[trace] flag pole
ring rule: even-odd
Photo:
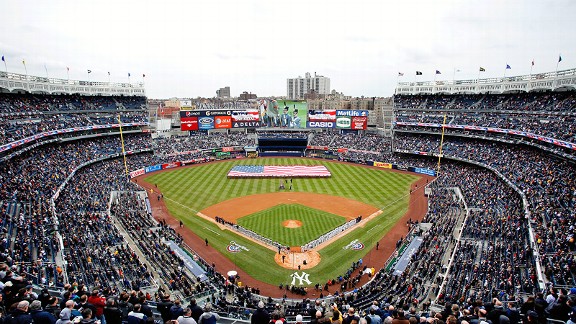
[[[477,82],[476,91],[478,91],[479,87],[479,82],[480,74],[482,70],[482,67],[479,67],[478,71]]]
[[[439,176],[440,172],[441,161],[442,155],[443,144],[444,138],[445,129],[445,125],[447,117],[447,113],[445,110],[444,115],[442,127],[441,140],[439,150],[438,160],[437,169],[437,176]]]
[[[46,75],[47,79],[49,79],[49,76],[46,64],[44,64]]]
[[[28,93],[30,90],[30,89],[28,77],[27,66],[26,68],[25,60],[22,60],[22,62],[24,66],[25,70],[26,82]]]
[[[124,142],[123,138],[122,125],[121,119],[120,112],[118,114],[118,118],[120,135],[122,152],[124,165],[127,178],[128,180],[129,174],[127,164],[127,160],[126,158]]]
[[[7,68],[7,64],[5,59],[4,56],[2,56],[5,67],[5,69],[6,75],[8,73]]]

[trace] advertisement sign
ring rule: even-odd
[[[351,124],[351,129],[356,130],[365,130],[367,127],[367,120],[368,118],[364,116],[365,117],[352,117]]]
[[[373,166],[383,168],[390,169],[392,168],[392,164],[388,163],[378,162],[375,161],[373,164]]]
[[[366,117],[368,116],[368,111],[366,110],[337,110],[336,112],[336,116],[344,116],[357,117],[361,116]]]
[[[181,119],[181,130],[184,131],[193,131],[198,130],[198,117],[184,117],[182,118]]]
[[[180,116],[181,118],[190,117],[196,117],[201,116],[201,111],[197,110],[187,110],[185,111],[181,110],[180,112]]]
[[[216,129],[226,129],[231,128],[232,120],[231,116],[215,116],[214,119],[214,125]]]
[[[308,121],[311,122],[335,122],[336,120],[336,110],[309,110],[308,113]]]
[[[145,174],[145,169],[143,168],[141,169],[140,169],[133,171],[128,174],[130,174],[130,178],[134,178],[141,175]]]
[[[209,130],[214,128],[214,117],[204,116],[198,118],[199,128],[199,130]]]
[[[145,172],[147,173],[160,170],[162,169],[162,165],[160,164],[157,165],[149,166],[145,168]]]
[[[222,147],[222,152],[230,152],[234,151],[234,147]]]
[[[174,162],[170,163],[162,164],[162,169],[166,169],[175,168],[181,166],[181,162]]]
[[[340,129],[349,129],[351,128],[352,118],[347,116],[340,116],[336,117],[336,127]]]
[[[307,122],[307,127],[310,128],[334,128],[335,126],[335,122],[324,122],[311,121]]]

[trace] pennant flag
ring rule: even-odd
[[[68,72],[69,72],[70,68],[69,70],[69,67],[66,67]]]
[[[455,72],[461,72],[461,70],[460,69],[456,69]]]
[[[486,71],[485,68],[481,67],[479,69],[480,72],[485,72]]]
[[[510,65],[507,64],[506,67],[506,69],[511,69]]]
[[[531,63],[532,67],[533,66],[535,65],[534,58]]]
[[[132,76],[130,75],[132,74],[128,73],[128,77]]]
[[[144,79],[146,75],[144,74],[142,74],[142,76]]]
[[[110,72],[108,72],[109,77],[110,76]]]
[[[2,61],[5,62],[5,58],[3,54],[2,59]]]
[[[25,60],[22,60],[23,65],[26,65]]]
[[[442,73],[438,70],[437,69],[435,73],[437,74],[441,74]]]
[[[88,75],[89,74],[93,72],[91,70],[87,70]]]
[[[420,71],[416,71],[416,75],[422,75],[422,72]]]
[[[562,58],[560,54],[559,56],[558,63],[562,61]]]
[[[404,76],[404,73],[398,72],[398,76]]]

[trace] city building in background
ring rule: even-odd
[[[239,100],[253,100],[257,98],[257,95],[252,93],[247,93],[249,92],[245,91],[239,95]]]
[[[304,78],[300,77],[287,79],[287,99],[294,100],[314,99],[323,98],[330,93],[330,78],[319,75],[317,75],[315,71],[313,78],[307,71]]]
[[[231,87],[227,86],[223,88],[221,88],[218,90],[216,92],[218,98],[231,98],[230,92],[230,88]]]

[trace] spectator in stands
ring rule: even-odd
[[[197,304],[196,299],[192,299],[190,302],[189,308],[190,308],[192,312],[192,316],[196,322],[198,322],[200,317],[201,316],[203,312],[202,308],[198,305]]]
[[[100,320],[102,324],[106,324],[106,321],[104,317],[103,318],[104,309],[106,305],[106,301],[105,297],[101,296],[99,290],[95,289],[95,291],[94,289],[89,297],[88,296],[87,302],[95,307],[96,311],[93,315],[94,318]]]
[[[68,324],[72,323],[71,318],[71,314],[70,310],[66,309],[65,309],[60,312],[59,318],[56,322],[56,324]]]
[[[93,311],[89,308],[85,308],[82,312],[82,318],[79,323],[82,324],[100,324],[100,321],[93,317]]]
[[[18,303],[15,310],[11,311],[5,318],[4,323],[9,324],[29,324],[34,322],[31,316],[28,312],[29,305],[30,305],[28,301],[23,300]]]
[[[133,306],[133,310],[129,312],[127,319],[127,324],[145,324],[148,317],[144,314],[141,311],[141,306],[140,304],[136,304]]]
[[[119,299],[118,306],[118,307],[122,313],[122,317],[123,321],[127,320],[128,316],[128,315],[133,309],[133,304],[132,304],[128,302],[129,298],[129,296],[127,292],[122,292]]]
[[[197,323],[192,316],[192,312],[190,308],[186,308],[184,309],[184,313],[183,315],[178,317],[177,320],[178,324],[197,324]]]
[[[256,311],[252,314],[250,321],[251,321],[251,324],[269,324],[271,319],[270,315],[265,308],[265,305],[263,301],[259,301]]]
[[[170,318],[170,319],[175,320],[180,316],[184,315],[183,314],[183,309],[181,305],[181,303],[179,299],[175,299],[173,307],[172,305],[169,312]]]
[[[50,297],[46,306],[44,309],[52,314],[56,317],[58,317],[61,311],[60,307],[59,306],[59,299],[56,297]]]
[[[106,306],[104,307],[103,314],[107,324],[122,324],[122,316],[123,316],[122,312],[118,307],[116,302],[114,298],[108,298],[106,302]]]
[[[204,312],[200,317],[198,323],[199,324],[215,324],[220,318],[220,317],[217,313],[213,312],[212,311],[212,305],[209,303],[207,303],[204,308]]]
[[[161,301],[157,303],[157,308],[161,315],[164,324],[165,323],[172,319],[170,313],[171,307],[175,305],[174,304],[170,299],[170,295],[163,295]]]
[[[34,300],[30,305],[30,314],[35,324],[53,324],[57,321],[53,314],[50,313],[46,311],[42,310],[41,302],[38,300]]]

